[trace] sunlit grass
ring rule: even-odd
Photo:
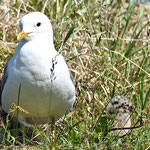
[[[35,0],[11,2],[5,0],[0,5],[0,14],[0,70],[1,76],[6,62],[13,54],[17,45],[16,35],[19,32],[18,23],[19,18],[25,14],[32,11],[41,11],[47,15],[51,20],[54,32],[54,39],[55,47],[66,59],[75,81],[77,99],[72,111],[72,113],[68,113],[65,118],[58,122],[52,127],[45,129],[35,126],[32,138],[27,137],[23,129],[24,136],[23,143],[19,143],[18,139],[11,135],[10,131],[4,127],[3,132],[7,135],[3,142],[2,146],[10,146],[27,147],[31,149],[45,148],[66,149],[132,149],[144,149],[150,147],[150,132],[149,130],[150,106],[149,102],[150,98],[150,65],[149,61],[150,55],[148,29],[149,29],[147,9],[143,6],[136,4],[130,4],[123,2],[120,5],[112,1],[112,3],[108,4],[104,1],[75,1],[67,0],[63,1],[57,0],[56,1],[48,0],[43,1],[41,0],[37,1]],[[117,94],[123,95],[130,99],[138,111],[138,114],[132,115],[133,127],[141,116],[146,125],[137,129],[135,129],[129,134],[121,138],[114,136],[109,133],[105,136],[106,130],[110,128],[112,124],[110,124],[107,115],[105,111],[105,107],[111,98]],[[37,135],[39,140],[36,141],[35,135]]]

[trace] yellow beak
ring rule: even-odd
[[[25,33],[23,29],[18,35],[17,38],[18,41],[25,37],[26,37],[31,33]]]

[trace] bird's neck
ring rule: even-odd
[[[54,46],[53,41],[49,40],[51,39],[44,38],[46,39],[42,38],[44,39],[35,38],[35,39],[28,41],[24,39],[23,39],[20,41],[16,50],[16,52],[18,51],[20,53],[37,53],[38,56],[38,54],[41,55],[48,54],[50,53],[53,58],[53,55],[57,54],[57,53]]]

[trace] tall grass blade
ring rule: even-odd
[[[76,24],[75,22],[68,32],[64,40],[63,45],[64,45],[73,33],[74,30],[76,26]]]
[[[138,28],[140,25],[144,12],[144,7],[146,5],[143,5],[143,7],[142,7],[140,15],[137,23],[132,35],[131,34],[131,38],[138,39],[138,38],[140,34],[144,28],[144,27],[148,24],[144,25],[143,29],[142,27],[141,29],[135,36],[135,32],[136,33]],[[136,42],[137,41],[131,41],[128,45],[128,46],[125,53],[125,57],[127,57],[131,54],[132,50],[133,49]]]

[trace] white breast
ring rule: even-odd
[[[2,96],[2,107],[8,114],[13,102],[14,103],[19,106],[30,113],[27,115],[23,112],[19,111],[18,119],[25,124],[26,123],[32,124],[37,123],[46,123],[51,122],[52,118],[56,120],[63,116],[72,106],[75,100],[75,89],[73,83],[70,78],[69,70],[62,56],[55,51],[50,51],[43,54],[38,52],[36,56],[32,46],[32,51],[27,46],[21,51],[16,53],[13,57],[9,63],[11,67],[8,68],[8,78],[3,91]],[[41,47],[36,47],[36,45],[34,50],[38,51],[41,50]],[[20,84],[21,85],[20,96],[18,101],[19,89]],[[16,118],[17,116],[16,112],[15,114]]]

